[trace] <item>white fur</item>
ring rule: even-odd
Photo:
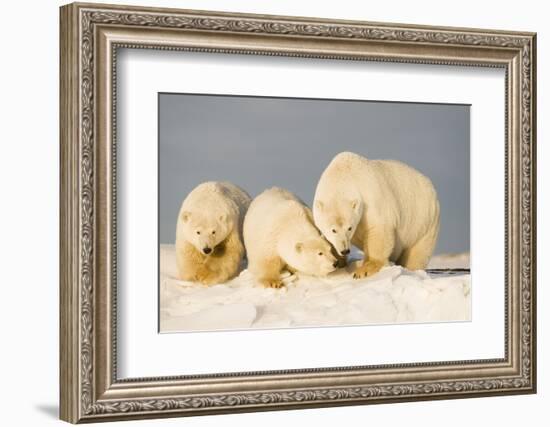
[[[318,229],[314,226],[311,211],[294,195],[286,190],[274,187],[263,192],[252,201],[244,222],[244,240],[249,264],[248,269],[261,283],[268,287],[282,287],[280,274],[283,269],[291,271],[297,271],[316,276],[323,276],[334,270],[336,259],[331,252],[331,246],[321,235]]]
[[[178,216],[176,235],[176,250],[178,270],[180,279],[201,282],[207,284],[224,282],[237,274],[244,254],[244,248],[242,242],[242,224],[251,199],[246,192],[233,184],[226,182],[207,182],[199,185],[188,194],[181,206]]]
[[[439,230],[439,204],[436,192],[430,180],[415,169],[397,161],[389,160],[369,160],[354,153],[344,152],[336,155],[323,173],[317,186],[314,201],[313,212],[315,223],[340,254],[350,249],[352,243],[364,251],[365,257],[363,265],[356,273],[357,277],[373,274],[389,261],[393,261],[410,269],[425,269],[435,246]]]

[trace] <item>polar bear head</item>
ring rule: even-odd
[[[336,269],[338,262],[331,252],[331,246],[322,236],[318,235],[310,238],[303,238],[303,236],[289,236],[285,241],[280,249],[281,258],[293,269],[313,276],[324,276]]]
[[[180,215],[181,232],[186,240],[192,244],[198,251],[206,255],[213,253],[215,248],[226,239],[234,227],[234,221],[232,217],[225,212],[203,211],[199,212],[184,210]]]
[[[359,198],[342,198],[328,202],[321,200],[315,200],[313,208],[313,213],[315,225],[320,229],[322,233],[340,255],[345,256],[350,253],[351,241],[363,212],[363,201]]]

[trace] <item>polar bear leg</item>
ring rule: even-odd
[[[194,247],[186,242],[181,249],[177,251],[176,256],[179,280],[199,282],[205,285],[216,283],[218,274],[210,269],[205,262],[205,257],[200,254]]]
[[[370,226],[367,232],[367,235],[362,248],[365,255],[362,265],[355,270],[354,275],[356,279],[370,276],[378,272],[381,268],[387,264],[391,255],[392,254],[395,242],[395,235],[393,227],[383,226]]]
[[[187,242],[178,242],[176,245],[176,261],[178,273],[178,279],[188,281],[195,281],[197,280],[196,276],[198,268],[203,265],[203,257],[192,245]]]
[[[403,251],[397,263],[410,270],[421,270],[425,269],[433,253],[437,240],[439,230],[439,226],[437,225],[433,227],[411,247]]]
[[[223,283],[233,278],[238,274],[240,265],[244,254],[244,248],[240,240],[236,231],[233,231],[226,240],[226,241],[216,247],[213,254],[207,260],[206,265],[211,272],[211,275],[208,279],[208,284],[219,283]]]
[[[281,279],[281,271],[283,267],[283,263],[279,257],[274,257],[272,258],[266,258],[259,260],[250,259],[249,264],[249,269],[255,277],[264,287],[271,288],[280,288],[284,285]]]

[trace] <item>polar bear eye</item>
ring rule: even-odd
[[[216,234],[216,231],[215,230],[213,231],[212,232],[213,235]]]
[[[196,234],[199,235],[200,235],[200,231],[196,231]]]
[[[336,230],[334,229],[331,230],[333,231],[331,232],[336,233]]]
[[[323,255],[323,252],[319,252],[318,255],[321,256]]]
[[[351,231],[352,229],[352,227],[350,227],[349,226],[348,231]]]

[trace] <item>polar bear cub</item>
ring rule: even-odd
[[[176,234],[176,261],[180,280],[200,282],[207,285],[217,283],[222,283],[234,277],[238,272],[244,253],[244,247],[242,241],[242,227],[245,215],[251,200],[250,196],[243,190],[235,185],[227,182],[207,182],[199,185],[188,194],[181,206],[178,216]]]
[[[244,241],[247,253],[248,263],[248,268],[255,278],[266,287],[279,288],[283,285],[280,275],[284,269],[292,272],[299,271],[310,275],[323,276],[336,269],[337,261],[331,252],[331,246],[321,235],[318,229],[314,226],[311,211],[294,195],[288,191],[280,188],[274,187],[263,192],[253,200],[246,215],[244,223]]]
[[[439,204],[436,192],[430,180],[415,169],[397,161],[387,160],[369,160],[351,152],[344,152],[336,155],[323,173],[317,186],[314,199],[313,214],[315,223],[339,254],[345,255],[349,254],[351,243],[364,251],[364,259],[362,265],[355,270],[354,278],[361,278],[376,273],[391,260],[411,270],[425,269],[435,247],[439,231]]]

